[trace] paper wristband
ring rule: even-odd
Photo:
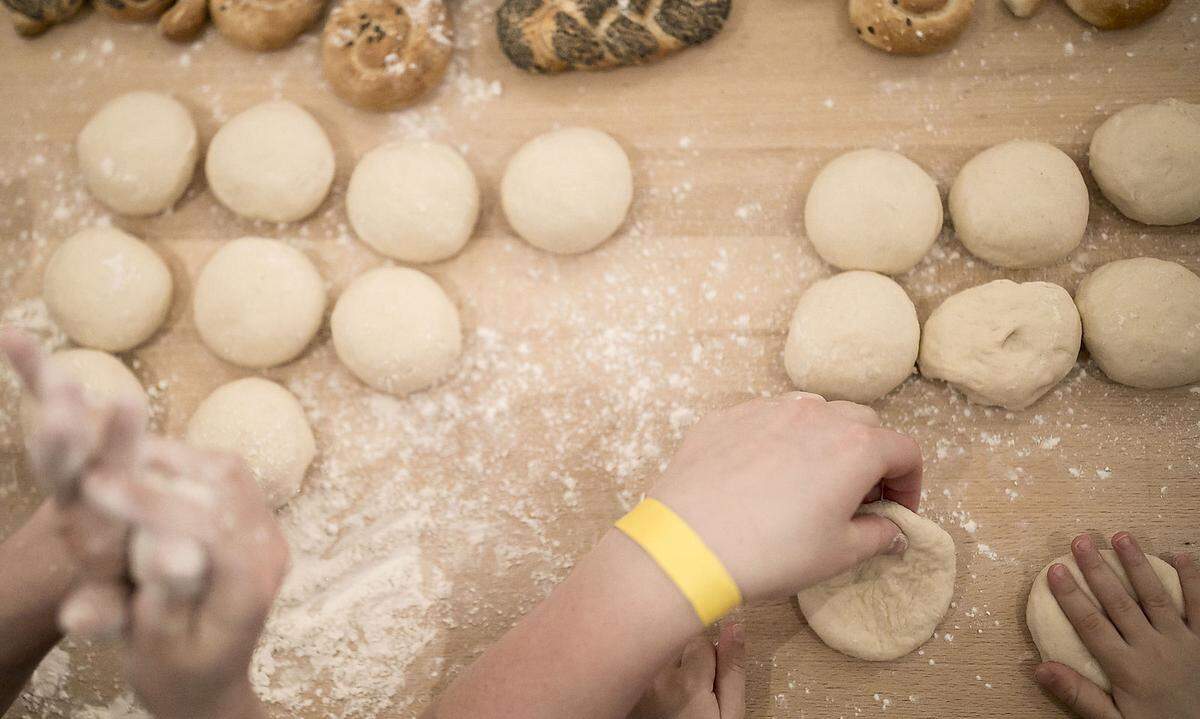
[[[617,522],[615,526],[644,549],[679,589],[691,604],[705,627],[722,618],[741,603],[742,597],[739,588],[722,563],[697,534],[674,512],[657,500],[647,498]]]

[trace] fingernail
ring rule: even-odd
[[[1039,683],[1043,683],[1047,681],[1051,675],[1050,670],[1044,666],[1040,665],[1035,668],[1034,673],[1035,678]]]
[[[903,555],[906,551],[909,545],[907,538],[902,532],[896,534],[885,553],[889,555]]]
[[[745,643],[745,629],[743,624],[738,623],[733,625],[730,631],[730,637],[733,642],[738,643]]]
[[[1094,542],[1090,536],[1085,534],[1076,538],[1073,544],[1075,549],[1080,552],[1089,552],[1095,549],[1095,546]]]
[[[1060,583],[1066,580],[1069,575],[1069,571],[1064,564],[1059,563],[1051,566],[1048,572],[1048,577],[1052,580]]]
[[[1135,549],[1134,543],[1130,535],[1126,533],[1119,533],[1113,537],[1113,547],[1127,551],[1131,551]]]

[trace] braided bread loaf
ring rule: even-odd
[[[553,73],[579,69],[590,70],[607,69],[655,61],[687,47],[705,42],[721,30],[730,12],[732,0],[506,0],[497,12],[497,27],[501,49],[517,67],[534,72]]]

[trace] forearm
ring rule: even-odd
[[[602,719],[625,717],[659,668],[702,628],[696,614],[679,591],[643,550],[617,530],[611,530],[549,597],[456,681],[426,716],[432,719],[485,719],[495,717]]]
[[[61,638],[56,622],[56,610],[69,589],[76,571],[75,564],[57,531],[57,521],[54,507],[48,502],[36,511],[32,518],[12,536],[0,544],[0,715],[11,704],[40,661]]]

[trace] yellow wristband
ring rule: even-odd
[[[616,523],[616,527],[642,547],[668,576],[691,604],[705,627],[722,618],[742,602],[741,591],[720,560],[682,519],[658,500],[647,498]]]

